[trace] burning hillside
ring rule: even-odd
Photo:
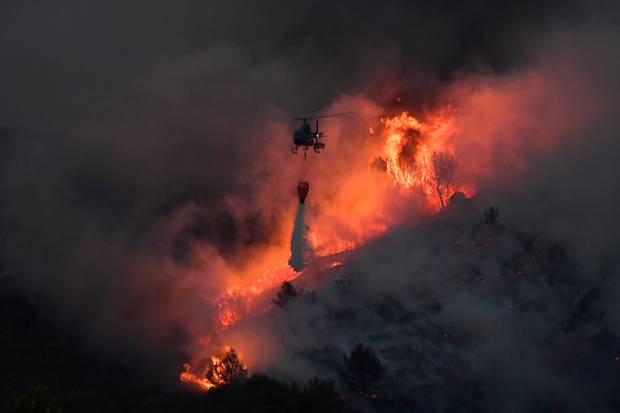
[[[356,115],[331,124],[329,144],[324,152],[309,155],[308,160],[290,159],[268,147],[258,162],[256,172],[268,171],[291,187],[283,192],[275,191],[271,181],[259,186],[256,198],[268,209],[274,205],[272,198],[285,200],[286,225],[281,225],[271,248],[253,251],[241,274],[233,268],[223,281],[225,288],[214,300],[217,310],[214,317],[219,328],[197,338],[189,350],[192,358],[181,379],[199,384],[205,374],[191,375],[191,371],[204,371],[200,361],[225,345],[242,351],[250,370],[281,369],[285,376],[289,373],[275,353],[281,352],[303,364],[309,359],[296,355],[305,347],[290,342],[285,332],[297,328],[286,324],[273,331],[279,309],[272,303],[277,289],[284,281],[293,281],[307,290],[326,287],[327,302],[319,300],[327,313],[348,324],[349,309],[328,302],[337,299],[324,281],[344,278],[340,285],[356,284],[350,276],[360,259],[349,260],[396,231],[427,226],[428,217],[448,208],[452,195],[460,193],[460,199],[475,198],[480,191],[502,191],[521,187],[524,177],[536,173],[534,166],[560,147],[579,143],[563,139],[566,133],[583,129],[587,113],[564,106],[564,82],[557,74],[538,69],[501,81],[484,79],[457,82],[444,90],[437,100],[444,103],[421,110],[401,107],[398,111],[382,108],[362,96],[344,96],[325,112],[354,111]],[[491,245],[522,241],[515,234],[499,236],[494,229],[488,234],[473,225],[470,235],[452,233],[457,250],[447,249],[445,261],[457,256],[463,262],[467,260],[459,248],[467,248],[467,254],[479,254],[472,245]],[[474,282],[489,283],[489,275],[482,269],[473,274],[458,266],[451,271],[468,275],[447,274],[439,267],[437,280],[428,279],[431,297],[442,296],[433,286],[444,283],[449,288]],[[425,297],[424,288],[406,284],[413,292],[412,299],[433,317],[432,307],[447,305]],[[295,192],[298,180],[309,180],[312,188],[298,210],[293,231]],[[454,212],[465,205],[480,211],[484,205],[472,206],[471,201],[442,214],[443,219],[456,213],[461,215],[463,232],[472,224],[471,212]],[[406,304],[389,289],[386,297],[398,317],[410,317]],[[446,325],[438,319],[423,327],[433,337],[450,338]],[[557,106],[541,107],[541,113],[530,114],[531,103],[551,95],[558,99]],[[366,304],[373,307],[375,297],[384,287],[366,279],[376,289],[357,291],[361,298],[372,291]],[[289,249],[303,244],[304,253],[296,255],[298,273],[286,265],[291,255]],[[572,114],[562,122],[550,123],[546,120],[557,118],[556,109]],[[304,311],[313,312],[310,298],[298,298]],[[323,323],[319,320],[292,317],[290,323]],[[525,274],[525,269],[508,265],[503,271]],[[533,255],[524,246],[523,256],[510,258],[519,261]],[[287,128],[274,125],[276,133],[287,134]],[[467,375],[473,373],[458,369],[449,374]],[[415,240],[416,252],[427,251]],[[443,228],[437,236],[447,242]],[[350,343],[353,339],[345,335],[342,340]],[[231,204],[240,209],[238,201],[233,199]],[[303,335],[296,339],[306,342],[307,336]]]
[[[387,2],[247,2],[150,1],[139,7],[122,7],[119,2],[1,2],[0,197],[0,411],[22,411],[41,401],[43,410],[68,412],[105,411],[336,411],[491,411],[620,411],[616,388],[620,347],[618,228],[617,113],[620,106],[617,4],[582,1],[430,2],[395,0]]]
[[[300,176],[315,176],[311,193],[306,201],[309,189],[305,186],[303,200],[299,206],[293,230],[292,209],[287,224],[282,227],[278,244],[272,248],[255,254],[252,263],[245,266],[244,273],[226,278],[224,291],[213,300],[217,310],[214,317],[219,330],[197,340],[208,345],[194,346],[192,367],[202,370],[197,364],[217,344],[233,345],[254,357],[256,352],[247,348],[247,343],[220,342],[223,336],[235,336],[235,326],[269,311],[272,307],[271,297],[281,282],[312,277],[302,269],[313,259],[334,256],[333,262],[342,265],[342,253],[362,247],[369,240],[378,237],[396,227],[422,221],[427,217],[446,208],[454,194],[460,193],[462,198],[473,197],[478,186],[490,175],[501,176],[501,172],[488,169],[499,166],[511,168],[511,180],[527,172],[527,159],[515,157],[514,153],[499,154],[491,163],[487,151],[495,151],[503,145],[501,130],[515,127],[510,122],[497,125],[499,129],[480,129],[471,120],[484,116],[506,116],[504,111],[514,110],[519,97],[511,96],[513,84],[490,85],[483,89],[470,89],[470,95],[461,95],[470,86],[463,84],[449,91],[453,104],[427,110],[417,117],[405,110],[388,117],[383,110],[360,97],[345,98],[336,108],[355,106],[361,115],[338,126],[331,142],[333,150],[299,163],[299,168],[285,168],[280,172]],[[507,101],[511,104],[505,108],[480,106],[480,101]],[[181,376],[182,380],[200,384],[200,376],[192,376],[187,366]],[[292,232],[290,262],[296,270],[286,266],[289,243],[285,241]],[[550,150],[554,144],[550,141],[540,151]],[[295,196],[291,189],[288,202],[294,204]],[[262,360],[251,360],[263,366]],[[471,150],[479,151],[474,158]],[[338,145],[353,145],[342,149]],[[244,341],[253,339],[244,335]]]
[[[214,300],[217,310],[214,319],[220,328],[226,330],[241,322],[243,318],[255,316],[257,312],[266,311],[270,306],[256,304],[263,301],[262,294],[271,292],[284,281],[290,281],[298,277],[305,265],[304,261],[340,253],[360,246],[366,241],[383,233],[400,220],[396,214],[392,215],[389,206],[392,197],[403,203],[415,196],[421,203],[419,212],[436,211],[443,207],[453,193],[465,190],[456,181],[456,162],[452,154],[453,150],[446,143],[456,119],[448,113],[443,111],[423,123],[405,111],[393,117],[381,117],[378,131],[356,139],[362,146],[359,156],[369,158],[364,171],[348,170],[348,178],[364,189],[356,196],[357,207],[352,208],[345,195],[339,194],[342,204],[330,203],[327,210],[323,209],[320,201],[309,200],[311,211],[309,226],[304,222],[305,200],[308,193],[308,183],[299,183],[303,191],[303,198],[300,191],[300,204],[295,221],[291,244],[293,256],[289,262],[293,268],[289,268],[281,261],[278,266],[265,265],[262,270],[256,263],[251,270],[256,271],[257,277],[248,276],[243,284],[231,278],[232,283],[226,286],[225,292]],[[347,215],[346,226],[334,226],[322,216],[334,214]],[[201,382],[187,370],[181,376],[182,381]],[[358,178],[359,174],[365,175],[374,174],[372,181],[364,184]],[[380,151],[374,156],[367,148],[376,148]],[[377,168],[377,159],[386,166]],[[213,386],[200,385],[205,389]]]

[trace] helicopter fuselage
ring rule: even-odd
[[[319,119],[322,118],[346,115],[350,113],[341,113],[319,116],[298,118],[295,120],[302,120],[302,125],[293,132],[293,145],[291,148],[291,153],[296,154],[299,147],[302,147],[304,151],[304,158],[307,151],[311,146],[315,153],[318,153],[327,146],[322,142],[320,142],[320,138],[328,136],[319,130]],[[315,118],[315,128],[314,131],[308,121]]]
[[[316,130],[312,130],[310,125],[304,118],[304,121],[300,128],[296,129],[293,134],[293,142],[294,146],[291,148],[291,152],[295,154],[298,147],[302,147],[304,151],[304,157],[307,150],[312,147],[314,151],[318,153],[321,149],[325,148],[325,144],[320,142],[319,143],[319,138],[325,136],[324,133],[319,131],[318,126],[318,120],[316,124]]]
[[[318,135],[312,131],[306,132],[302,127],[294,132],[293,137],[293,142],[295,146],[303,146],[308,147],[313,145]]]

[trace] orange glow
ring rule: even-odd
[[[233,291],[230,291],[216,300],[215,304],[217,308],[216,319],[217,324],[222,328],[230,328],[244,316],[247,312],[247,299],[245,296]]]
[[[193,302],[182,308],[195,340],[189,344],[193,367],[203,354],[214,354],[221,339],[244,351],[253,367],[268,366],[273,347],[278,346],[278,337],[262,337],[258,323],[241,322],[269,308],[274,291],[283,281],[303,277],[304,285],[312,285],[312,277],[323,270],[344,265],[348,251],[405,222],[414,222],[447,206],[450,194],[459,191],[470,197],[483,190],[501,189],[507,191],[531,168],[539,165],[544,156],[559,145],[567,145],[579,135],[587,136],[586,119],[598,110],[579,82],[555,64],[501,77],[461,79],[441,90],[434,100],[439,106],[423,111],[407,111],[394,115],[362,95],[341,95],[333,104],[316,113],[353,112],[352,116],[326,119],[320,126],[326,133],[326,149],[319,154],[309,152],[307,158],[291,155],[286,146],[291,137],[291,124],[286,121],[266,121],[251,148],[252,160],[239,174],[239,185],[223,201],[241,232],[247,227],[247,216],[259,216],[259,236],[266,235],[266,240],[248,236],[233,257],[223,257],[202,244],[196,247],[204,256],[184,283],[174,285],[182,291],[199,289],[201,298],[209,304],[205,313],[195,312]],[[290,240],[298,199],[295,190],[299,180],[311,182],[304,215],[311,258],[342,254],[332,258],[317,260],[319,264],[299,274],[289,268]],[[437,183],[437,160],[439,154],[455,163],[441,189]],[[207,390],[215,385],[186,366],[180,379]],[[200,317],[213,317],[215,328]],[[405,108],[410,100],[407,96],[397,107]]]
[[[399,221],[404,209],[410,213],[412,206],[421,213],[441,209],[434,187],[432,156],[434,152],[454,153],[448,142],[456,120],[451,110],[439,110],[421,120],[405,112],[395,116],[382,116],[377,124],[379,110],[365,120],[350,138],[351,130],[330,130],[330,145],[337,149],[321,153],[312,169],[313,178],[306,205],[305,222],[307,226],[306,238],[311,249],[310,257],[325,257],[357,248],[368,240],[383,233]],[[268,310],[272,300],[263,295],[278,287],[283,281],[291,281],[303,274],[294,272],[287,264],[290,253],[289,247],[292,219],[289,224],[279,229],[279,243],[272,248],[256,251],[248,250],[246,264],[236,268],[226,267],[221,293],[205,297],[215,308],[214,321],[219,330],[213,333],[213,338],[233,329],[247,317]],[[285,168],[298,165],[303,168],[312,161],[284,159],[281,163],[277,154],[275,160],[268,162],[270,167],[283,168],[281,175],[291,175],[290,216],[294,215],[293,208],[297,200],[294,190],[299,178]],[[181,374],[181,380],[207,390],[216,385],[202,376],[193,374],[188,364]],[[340,257],[310,271],[309,276],[319,271],[342,266],[346,258]],[[197,344],[192,353],[207,354],[213,350],[208,338],[205,345]],[[252,354],[251,343],[244,340],[233,344]],[[462,190],[469,196],[474,192],[455,184],[450,191]],[[377,168],[373,163],[380,157],[386,166]],[[273,190],[274,185],[264,188],[267,197]],[[199,356],[195,356],[193,366]]]
[[[299,274],[295,273],[288,265],[273,267],[274,268],[266,268],[259,276],[245,284],[241,282],[236,282],[228,287],[226,292],[215,299],[214,304],[217,310],[215,317],[216,322],[220,328],[225,329],[231,328],[245,316],[250,311],[255,298],[259,296],[266,291],[274,288],[278,286],[284,281],[289,281],[295,279]]]
[[[441,206],[437,196],[437,169],[434,165],[433,158],[434,154],[448,154],[453,156],[454,150],[448,142],[455,130],[456,118],[452,115],[453,111],[448,109],[429,116],[424,122],[406,112],[402,112],[399,116],[381,119],[384,129],[381,136],[384,144],[383,151],[383,159],[386,163],[387,173],[403,191],[415,190],[424,195],[433,210],[438,210]],[[471,197],[474,191],[454,181],[449,183],[447,190],[447,199],[453,192],[460,191]]]
[[[328,265],[328,268],[334,268],[342,266],[345,263],[344,260],[338,260],[333,262]]]
[[[208,390],[232,382],[235,378],[240,376],[245,377],[247,370],[247,366],[241,363],[235,351],[229,347],[225,347],[223,351],[201,362],[200,375],[194,374],[189,364],[185,363],[179,377],[180,381],[192,384],[203,390]]]
[[[369,144],[361,148],[357,158],[360,168],[352,169],[341,181],[328,188],[331,192],[326,196],[313,186],[310,192],[306,220],[308,224],[307,239],[314,257],[323,257],[354,249],[369,239],[385,232],[395,220],[389,210],[390,185],[400,188],[401,196],[406,197],[413,192],[423,195],[432,211],[440,208],[433,181],[432,153],[437,152],[452,152],[452,148],[445,142],[454,129],[455,120],[451,110],[442,110],[428,116],[422,121],[406,112],[393,117],[380,118],[381,130],[377,131],[370,129],[375,134]],[[282,282],[295,279],[298,275],[286,263],[289,253],[287,243],[290,231],[287,227],[282,234],[283,243],[280,248],[267,251],[256,257],[246,270],[236,272],[227,278],[226,291],[212,300],[217,310],[216,323],[222,329],[228,329],[232,327],[250,312],[254,299],[269,290],[278,287]],[[388,180],[378,178],[370,166],[378,156],[385,160]],[[473,191],[454,185],[451,191],[460,190],[471,196]],[[318,204],[322,209],[317,212]]]
[[[217,385],[212,383],[205,377],[200,377],[194,374],[191,369],[190,365],[186,363],[183,366],[183,372],[181,372],[179,377],[181,381],[187,383],[192,384],[196,386],[202,390],[209,390]]]

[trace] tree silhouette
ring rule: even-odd
[[[301,295],[299,291],[295,289],[292,283],[288,281],[284,281],[281,285],[276,297],[273,301],[275,304],[281,307],[285,307],[289,303],[291,299],[293,299]]]
[[[207,394],[205,398],[200,398],[201,403],[194,406],[183,406],[177,409],[165,409],[166,412],[189,412],[193,411],[202,412],[235,413],[243,412],[272,413],[346,413],[351,413],[357,410],[350,409],[336,390],[334,382],[327,379],[313,378],[304,385],[297,383],[284,383],[264,375],[253,375],[238,386],[221,386],[214,389]],[[155,411],[165,411],[160,408]]]
[[[483,221],[485,225],[491,226],[491,227],[496,225],[498,220],[499,215],[499,211],[496,207],[492,206],[490,206],[490,207],[483,211]]]
[[[206,360],[205,373],[205,377],[212,383],[217,386],[227,384],[235,383],[244,381],[247,376],[247,368],[240,360],[236,352],[233,348],[229,348],[219,355]]]
[[[344,367],[341,373],[343,380],[349,389],[366,397],[372,397],[373,393],[372,389],[375,382],[379,380],[384,371],[380,361],[371,348],[360,343],[353,348],[349,356],[343,354]]]
[[[36,387],[32,393],[28,395],[23,395],[16,398],[11,413],[62,413],[62,409],[56,403],[55,399],[50,395],[47,387],[43,385]]]
[[[309,380],[307,384],[301,389],[299,397],[299,404],[298,408],[300,413],[303,412],[334,412],[343,411],[343,402],[335,387],[335,383],[331,380],[321,379],[316,377]]]
[[[451,194],[454,189],[454,179],[457,165],[453,155],[446,152],[433,152],[432,156],[433,176],[435,187],[442,209],[445,208],[445,201],[449,199]]]

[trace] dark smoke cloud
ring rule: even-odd
[[[452,79],[479,71],[507,74],[544,57],[530,50],[550,29],[579,27],[599,17],[598,8],[577,2],[503,2],[492,6],[482,2],[337,2],[228,2],[224,5],[200,1],[101,2],[64,1],[7,3],[0,6],[0,74],[2,139],[0,224],[3,232],[1,251],[5,274],[18,280],[24,290],[48,295],[63,311],[64,320],[100,342],[136,348],[174,365],[187,338],[211,329],[211,307],[202,297],[220,289],[219,267],[245,265],[246,251],[269,244],[285,219],[281,209],[289,194],[279,186],[269,202],[259,202],[261,191],[279,178],[255,157],[288,147],[272,139],[287,119],[328,106],[343,93],[364,93],[381,105],[403,91],[415,102],[432,103],[436,92]],[[551,208],[580,202],[562,182],[560,170],[549,165],[540,172],[541,189],[551,201],[547,208],[534,191],[525,191],[518,200],[533,199],[521,208],[539,213],[530,222],[537,224]],[[602,190],[592,192],[594,212],[581,221],[593,230],[584,247],[598,251],[610,241],[600,232],[617,221],[604,206],[613,203],[607,196],[613,167],[597,174]],[[574,239],[585,235],[561,223],[550,225],[549,233]],[[613,141],[615,127],[600,124],[601,144],[606,160],[611,156],[603,138]],[[609,50],[599,44],[589,50],[593,63],[605,58]],[[596,40],[605,43],[604,35],[582,40],[577,50],[589,49]],[[598,166],[600,152],[592,149],[584,159]],[[587,189],[590,181],[576,177],[577,187]],[[608,87],[612,75],[601,78],[601,87]]]
[[[3,55],[0,83],[3,94],[0,123],[27,127],[74,124],[76,119],[88,118],[110,109],[126,99],[131,88],[154,66],[163,61],[173,61],[220,44],[233,44],[248,58],[289,61],[298,72],[291,85],[284,81],[269,92],[269,100],[281,103],[287,111],[297,113],[315,109],[326,104],[337,92],[357,87],[369,87],[369,80],[378,77],[371,92],[383,98],[391,98],[389,87],[423,89],[436,78],[446,78],[461,70],[474,69],[478,66],[508,70],[526,56],[530,41],[554,23],[581,20],[593,7],[574,2],[504,2],[500,3],[445,1],[433,3],[403,1],[371,2],[346,1],[335,4],[325,1],[300,2],[275,1],[260,4],[237,0],[220,4],[198,1],[171,2],[162,0],[131,3],[114,1],[98,4],[67,0],[60,3],[27,2],[3,5],[0,45]],[[277,90],[291,98],[285,101]]]

